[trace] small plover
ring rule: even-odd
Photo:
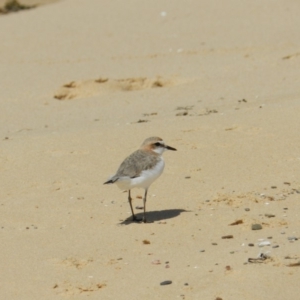
[[[143,188],[145,191],[143,200],[144,206],[144,213],[142,221],[146,223],[146,203],[148,187],[162,174],[164,167],[164,161],[161,155],[162,155],[165,150],[171,150],[176,151],[176,149],[166,145],[162,139],[158,137],[150,137],[145,140],[139,149],[134,152],[123,161],[120,166],[115,175],[114,175],[107,181],[103,184],[111,184],[116,183],[120,189],[128,191],[128,199],[132,214],[132,221],[141,221],[135,216],[132,205],[131,190],[133,188]]]

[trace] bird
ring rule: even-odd
[[[115,175],[111,176],[104,184],[115,184],[122,190],[128,191],[128,200],[132,215],[132,222],[138,222],[142,221],[145,223],[147,222],[146,215],[146,209],[147,193],[150,186],[163,172],[165,164],[162,155],[164,151],[169,150],[176,151],[178,150],[168,145],[159,137],[150,137],[145,139],[140,148],[124,159],[124,160],[119,167]],[[143,205],[144,203],[143,209],[144,211],[142,219],[137,218],[134,212],[132,205],[131,190],[134,188],[142,188],[146,191],[144,192]]]

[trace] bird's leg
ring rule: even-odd
[[[130,206],[132,214],[132,220],[136,222],[138,222],[141,220],[137,218],[134,213],[132,205],[131,191],[129,189],[128,191],[128,199]]]
[[[144,211],[143,222],[146,223],[147,222],[146,217],[146,207],[147,193],[148,189],[145,189],[144,200],[143,198],[144,207]]]

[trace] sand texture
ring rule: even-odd
[[[1,82],[0,105],[0,300],[81,299],[133,300],[137,299],[268,300],[299,300],[300,255],[300,1],[227,0],[148,1],[134,0],[65,0],[61,1],[19,1],[28,5],[47,4],[16,12],[1,14],[0,73]],[[115,172],[124,158],[137,149],[149,136],[159,136],[178,151],[164,152],[166,166],[163,174],[149,189],[147,207],[149,224],[133,223],[126,195],[116,187],[102,184]],[[134,209],[141,216],[143,190],[132,190]]]

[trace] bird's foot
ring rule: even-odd
[[[133,222],[141,223],[143,220],[140,218],[135,217],[137,216],[133,216],[132,219]]]

